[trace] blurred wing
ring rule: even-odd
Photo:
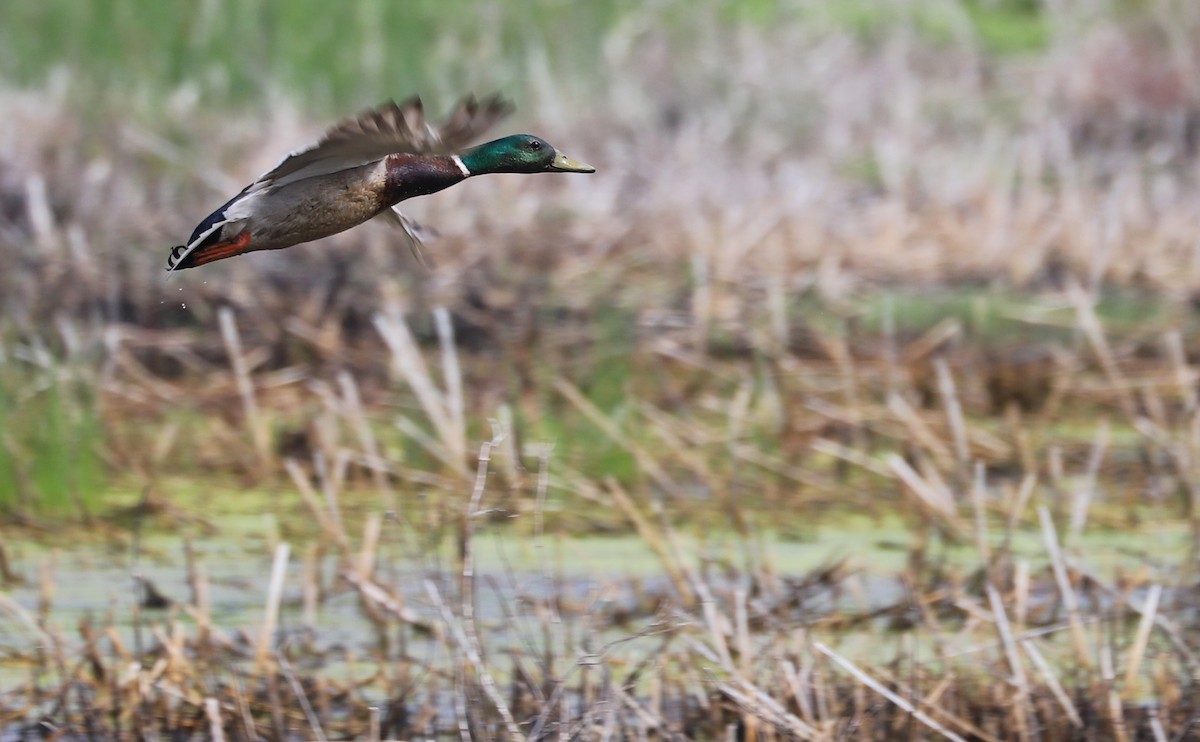
[[[418,264],[427,269],[430,267],[423,254],[422,247],[425,241],[438,237],[436,230],[422,225],[401,212],[397,205],[385,210],[378,217],[393,226],[401,229],[406,233],[412,253]]]
[[[437,141],[432,147],[432,152],[449,153],[463,149],[500,121],[513,112],[512,104],[498,95],[492,95],[482,101],[477,100],[474,96],[465,97],[451,113],[434,131]]]
[[[491,96],[481,101],[471,96],[462,100],[446,120],[437,126],[427,123],[420,98],[414,97],[400,104],[391,102],[338,123],[327,131],[315,146],[289,154],[273,169],[259,177],[250,190],[256,191],[368,164],[394,153],[420,153],[453,151],[462,148],[512,111],[512,105],[499,96]]]

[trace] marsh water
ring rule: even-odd
[[[187,625],[195,621],[177,607],[193,601],[188,562],[202,566],[208,578],[212,624],[236,641],[256,636],[263,620],[273,552],[289,530],[273,515],[240,510],[218,516],[219,529],[159,530],[152,524],[99,537],[81,532],[61,538],[43,533],[5,534],[5,550],[17,581],[4,589],[8,597],[41,627],[54,630],[70,641],[82,621],[116,626],[127,647],[151,641],[151,627],[172,615]],[[537,537],[502,523],[482,526],[474,540],[477,614],[491,641],[516,640],[512,620],[532,605],[553,603],[567,612],[630,616],[630,623],[605,628],[615,637],[654,620],[655,597],[671,593],[662,563],[637,534],[570,536],[549,532]],[[913,529],[901,521],[839,516],[823,521],[817,518],[802,536],[760,535],[750,543],[731,532],[680,528],[680,551],[713,585],[748,579],[745,575],[764,572],[785,580],[799,580],[813,571],[840,563],[842,589],[808,601],[804,610],[813,619],[835,611],[869,612],[903,599],[902,573],[909,558]],[[330,554],[315,559],[326,596],[307,617],[303,607],[305,543],[298,539],[291,547],[281,609],[279,638],[309,641],[326,656],[367,657],[374,651],[377,632],[361,608],[357,591],[337,579],[338,560]],[[439,615],[427,588],[431,583],[448,603],[456,600],[460,570],[451,538],[421,545],[415,532],[384,519],[374,580],[395,594],[421,618],[436,624]],[[1138,561],[1148,565],[1176,564],[1189,543],[1185,526],[1157,523],[1141,527],[1089,531],[1072,549],[1089,568],[1109,577],[1117,565]],[[28,624],[10,611],[0,611],[0,692],[30,679],[23,658],[36,636]],[[943,561],[949,574],[979,565],[975,544],[933,547],[925,558]],[[1046,566],[1045,548],[1036,530],[1018,531],[1011,547],[1036,570]],[[148,602],[142,579],[158,594]]]

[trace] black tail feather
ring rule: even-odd
[[[186,245],[179,245],[172,248],[168,257],[166,271],[182,270],[191,267],[191,265],[185,265],[177,264],[186,249]]]

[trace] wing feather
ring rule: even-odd
[[[427,121],[421,101],[415,96],[399,104],[392,101],[342,121],[330,128],[315,145],[289,154],[274,168],[258,178],[249,190],[256,191],[368,164],[394,153],[406,152],[413,153],[446,152],[462,148],[512,111],[511,103],[494,94],[481,101],[472,96],[463,99],[442,124],[432,125]]]

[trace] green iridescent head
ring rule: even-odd
[[[532,135],[523,134],[505,137],[476,147],[461,154],[460,159],[472,175],[495,173],[573,172],[588,173],[595,172],[595,168],[568,158],[543,139]]]

